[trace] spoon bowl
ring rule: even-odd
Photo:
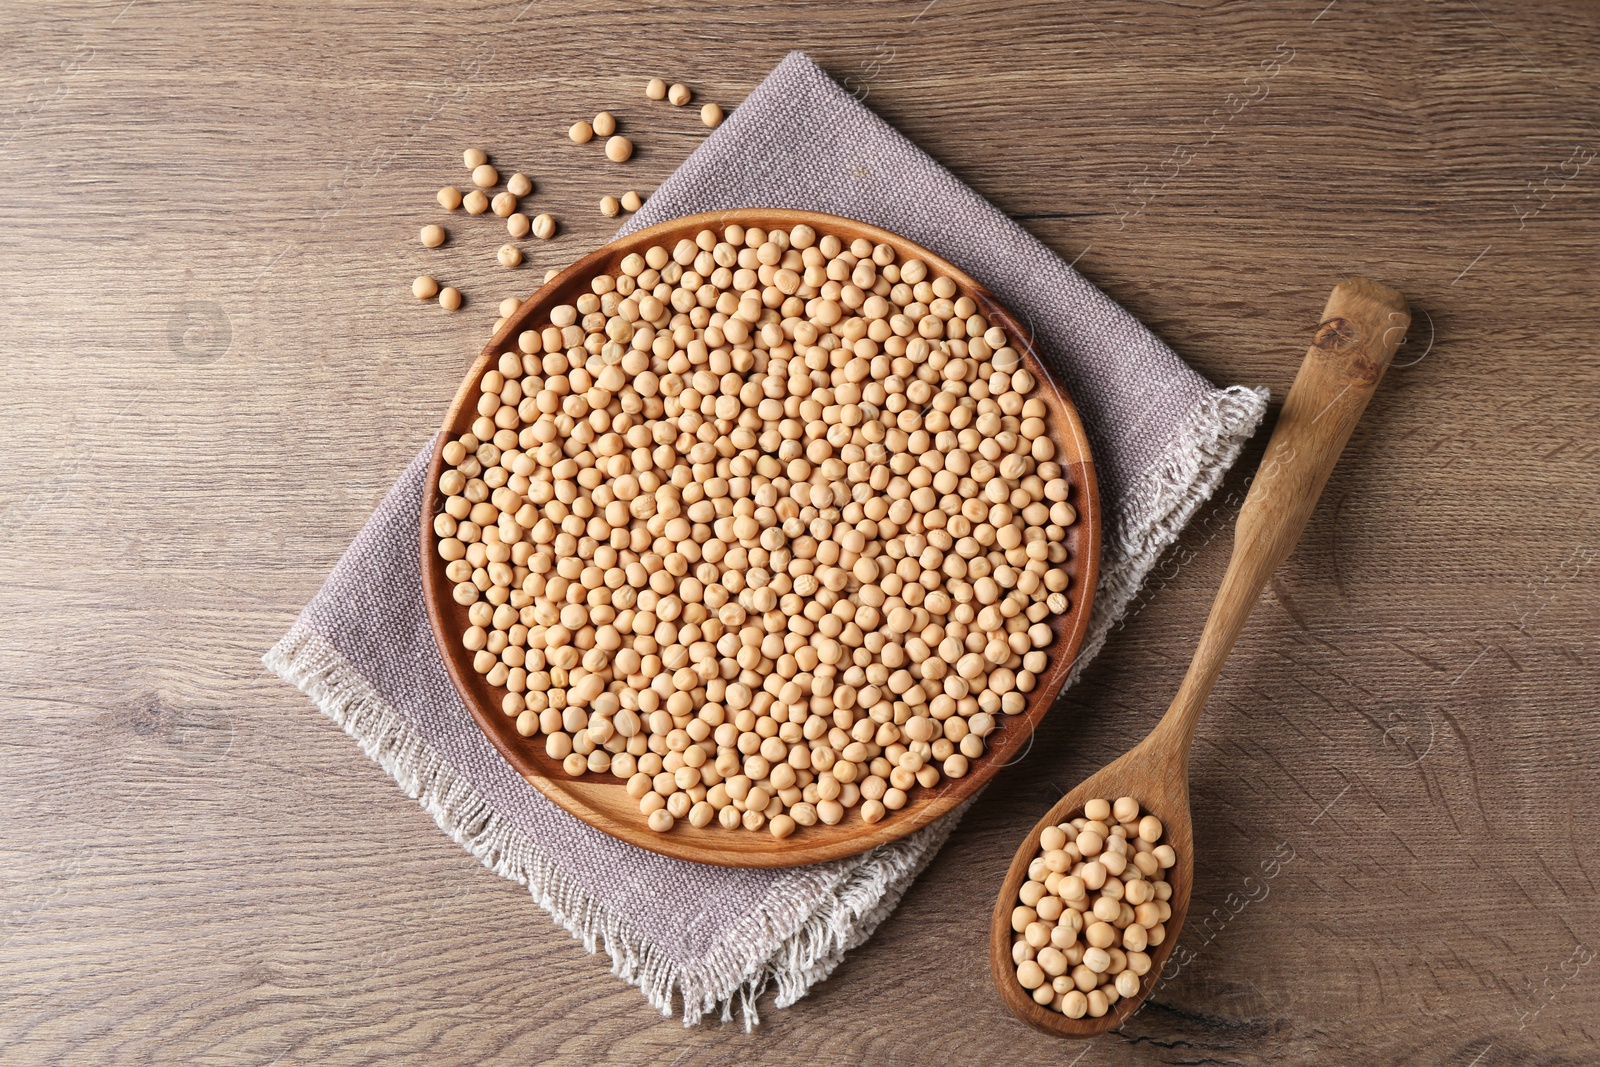
[[[996,903],[991,928],[990,958],[995,985],[1012,1013],[1039,1030],[1062,1036],[1089,1038],[1120,1026],[1143,1002],[1159,976],[1185,918],[1193,881],[1193,853],[1187,770],[1187,746],[1180,752],[1158,730],[1134,748],[1078,785],[1049,810],[1031,830],[1010,865]],[[1031,862],[1039,851],[1042,830],[1081,815],[1089,799],[1113,799],[1133,795],[1145,813],[1155,815],[1164,824],[1163,843],[1172,845],[1177,861],[1164,875],[1172,888],[1171,911],[1161,944],[1145,950],[1152,960],[1137,997],[1120,999],[1104,1016],[1073,1019],[1033,1000],[1030,992],[1017,982],[1012,954],[1011,915]]]
[[[1183,924],[1193,886],[1193,839],[1188,790],[1188,758],[1195,727],[1214,683],[1267,580],[1297,542],[1348,439],[1403,338],[1410,319],[1404,298],[1396,290],[1364,278],[1351,278],[1334,288],[1237,519],[1232,556],[1185,678],[1163,719],[1136,747],[1073,789],[1034,826],[1011,863],[993,913],[990,958],[994,981],[1004,1002],[1023,1020],[1044,1031],[1067,1037],[1090,1037],[1120,1026],[1151,995]],[[1168,870],[1171,912],[1136,997],[1119,998],[1103,1016],[1074,1019],[1035,1001],[1018,980],[1012,957],[1011,914],[1045,827],[1081,814],[1088,799],[1130,796],[1164,824],[1163,842],[1173,846],[1177,863]]]

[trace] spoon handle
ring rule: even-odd
[[[1236,523],[1234,546],[1229,564],[1182,686],[1157,731],[1180,743],[1177,750],[1186,752],[1200,713],[1222,667],[1270,575],[1293,550],[1346,443],[1403,339],[1411,318],[1399,291],[1359,276],[1340,283],[1331,294],[1313,340],[1291,388]]]

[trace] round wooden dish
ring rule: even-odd
[[[779,867],[814,863],[856,854],[924,827],[975,794],[1018,752],[1055,698],[1083,641],[1098,577],[1101,514],[1096,479],[1086,435],[1070,399],[1038,357],[1029,332],[979,284],[943,259],[895,234],[852,220],[809,212],[751,209],[688,216],[638,231],[586,255],[527,299],[483,350],[457,394],[436,443],[425,489],[420,536],[423,589],[430,623],[444,663],[465,704],[487,736],[516,771],[558,805],[596,828],[646,849],[688,860],[732,867]],[[1002,326],[1041,385],[1037,392],[1050,410],[1049,431],[1071,489],[1069,499],[1080,517],[1067,534],[1070,609],[1051,621],[1057,637],[1050,649],[1051,665],[1039,681],[1023,714],[1003,721],[989,749],[960,780],[945,778],[933,789],[915,788],[907,805],[871,826],[851,811],[839,825],[802,827],[783,841],[764,831],[725,830],[715,825],[697,830],[684,821],[664,835],[650,831],[623,781],[607,773],[570,777],[544,751],[543,737],[523,738],[500,708],[500,694],[475,671],[460,638],[468,626],[467,609],[454,602],[431,525],[443,504],[438,488],[444,443],[467,430],[476,414],[481,375],[526,327],[546,324],[551,307],[574,302],[597,273],[617,273],[621,259],[657,243],[669,247],[705,228],[720,230],[733,223],[770,229],[806,224],[847,241],[860,238],[894,247],[900,259],[921,258],[934,272],[949,275],[989,321]]]

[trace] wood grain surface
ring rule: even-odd
[[[8,459],[0,474],[0,1061],[7,1064],[660,1063],[1449,1064],[1593,1063],[1600,1029],[1595,839],[1600,838],[1597,463],[1600,12],[1592,5],[1493,1],[1102,4],[944,0],[838,5],[214,5],[113,1],[0,7],[0,173],[5,199],[0,346]],[[1214,380],[1288,387],[1330,285],[1353,272],[1393,284],[1408,296],[1418,325],[1366,414],[1304,537],[1245,630],[1200,725],[1192,766],[1197,859],[1190,917],[1155,1000],[1118,1033],[1067,1047],[1014,1021],[991,990],[985,956],[989,905],[1016,843],[1050,803],[1149,729],[1176,688],[1227,555],[1228,531],[1261,441],[1161,565],[1127,621],[1019,762],[999,777],[891,918],[812,995],[755,1031],[659,1018],[511,885],[466,856],[331,724],[258,664],[441,416],[493,322],[495,305],[607,237],[599,196],[659,183],[704,134],[694,113],[646,102],[641,84],[657,73],[730,107],[791,47],[803,47],[880,113],[1085,272]],[[533,176],[563,232],[514,274],[495,265],[492,225],[430,254],[415,239],[472,144]],[[605,108],[616,111],[639,150],[619,168],[562,140],[567,124]],[[411,299],[408,284],[427,268],[468,294],[455,316]]]

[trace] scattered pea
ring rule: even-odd
[[[516,212],[518,204],[517,198],[508,191],[502,191],[493,198],[491,205],[494,214],[503,218],[508,217]]]
[[[724,111],[717,103],[707,103],[701,107],[701,121],[706,127],[714,128],[720,125],[724,118]]]
[[[523,254],[515,245],[505,244],[497,251],[497,259],[501,266],[509,269],[519,266],[523,261]]]
[[[666,98],[668,90],[667,82],[660,78],[650,78],[646,85],[645,94],[649,100],[662,100]]]
[[[684,85],[680,83],[671,85],[667,92],[667,99],[673,106],[685,106],[692,98],[692,92]]]
[[[605,151],[608,158],[614,162],[623,162],[629,159],[633,152],[633,143],[628,137],[617,135],[609,138],[606,144]]]
[[[594,135],[601,137],[610,137],[616,132],[617,124],[615,117],[609,112],[601,111],[594,119],[591,125]]]
[[[603,215],[607,217],[615,217],[620,213],[621,207],[620,201],[615,196],[608,195],[601,197],[600,204],[600,210]]]
[[[473,169],[471,177],[474,184],[481,189],[488,189],[499,183],[498,171],[492,165],[485,163]]]
[[[595,135],[595,130],[589,122],[581,120],[570,126],[568,133],[569,139],[574,143],[579,144],[588,143]]]
[[[462,207],[463,195],[459,188],[452,186],[448,186],[439,190],[437,197],[439,204],[447,210],[453,211]]]
[[[528,176],[519,172],[512,175],[506,182],[506,191],[518,198],[530,195],[534,189],[534,184]]]
[[[446,286],[438,292],[438,300],[441,307],[448,311],[453,311],[459,309],[463,303],[462,295],[458,289],[452,286]]]
[[[420,300],[426,300],[431,299],[439,293],[439,286],[436,280],[430,276],[423,275],[416,278],[413,283],[412,290],[414,296]]]
[[[488,158],[486,153],[480,149],[466,149],[463,154],[463,159],[465,166],[468,171],[472,171],[486,163]]]
[[[443,227],[436,224],[429,224],[422,227],[420,233],[420,240],[424,247],[435,248],[443,244],[446,238],[446,232]]]
[[[490,201],[487,195],[481,190],[473,189],[464,196],[463,205],[468,214],[476,216],[482,214],[490,208]]]
[[[642,205],[642,199],[636,191],[629,190],[624,193],[620,199],[620,204],[623,210],[630,212],[635,212],[639,210]]]
[[[549,240],[555,236],[557,229],[555,221],[548,213],[542,213],[532,219],[531,229],[534,236],[542,240]]]
[[[517,212],[507,217],[506,225],[508,233],[515,238],[522,238],[527,236],[531,230],[531,221],[525,213]]]
[[[499,304],[499,313],[502,318],[508,318],[517,311],[521,304],[521,300],[516,297],[506,297]]]

